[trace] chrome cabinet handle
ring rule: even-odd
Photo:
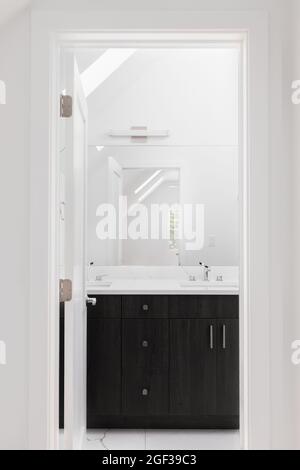
[[[222,333],[223,341],[223,350],[226,350],[226,325],[223,325]]]
[[[214,348],[214,329],[213,325],[210,325],[210,349],[213,350]]]
[[[145,304],[142,306],[143,311],[148,311],[149,309],[149,305]]]
[[[149,390],[145,388],[145,389],[142,390],[142,395],[145,397],[149,395]]]
[[[142,347],[144,348],[148,348],[149,344],[149,342],[145,340],[142,342]]]
[[[97,300],[96,298],[92,298],[88,297],[86,298],[86,302],[89,306],[90,305],[94,307],[97,305]]]

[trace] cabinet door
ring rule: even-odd
[[[88,364],[87,379],[87,398],[88,414],[90,417],[100,415],[110,416],[119,415],[121,412],[121,319],[88,318],[87,357]]]
[[[123,415],[132,416],[155,416],[168,414],[169,405],[168,372],[169,357],[168,353],[169,347],[168,320],[160,319],[124,319],[123,324],[123,404],[122,410]]]
[[[218,347],[217,374],[217,414],[225,416],[239,416],[239,320],[226,320],[219,320],[217,329],[218,333],[217,343]]]
[[[215,415],[216,411],[216,360],[217,356],[216,333],[216,320],[187,319],[175,319],[170,321],[170,412],[172,415],[199,416],[204,416]]]

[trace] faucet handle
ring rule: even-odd
[[[210,272],[211,270],[211,268],[207,265],[201,262],[199,262],[199,265],[204,268]]]

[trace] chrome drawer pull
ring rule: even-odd
[[[145,303],[142,307],[143,311],[149,311],[149,306],[146,304]]]
[[[226,325],[223,325],[223,350],[226,350]]]
[[[142,342],[142,347],[144,348],[148,348],[149,345],[148,340],[147,342],[146,340]]]
[[[147,389],[143,389],[142,391],[142,395],[145,397],[149,395],[149,390]]]
[[[210,349],[213,350],[214,348],[214,328],[212,324],[210,327]]]

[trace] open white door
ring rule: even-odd
[[[86,429],[86,296],[85,292],[86,258],[85,234],[86,210],[86,172],[87,150],[87,119],[88,115],[87,106],[76,61],[73,54],[68,53],[66,57],[66,74],[67,94],[71,96],[73,100],[72,117],[66,119],[66,152],[65,175],[66,196],[65,219],[66,234],[65,239],[65,272],[66,278],[72,280],[73,286],[73,296],[72,301],[65,304],[65,449],[70,450],[80,449]]]

